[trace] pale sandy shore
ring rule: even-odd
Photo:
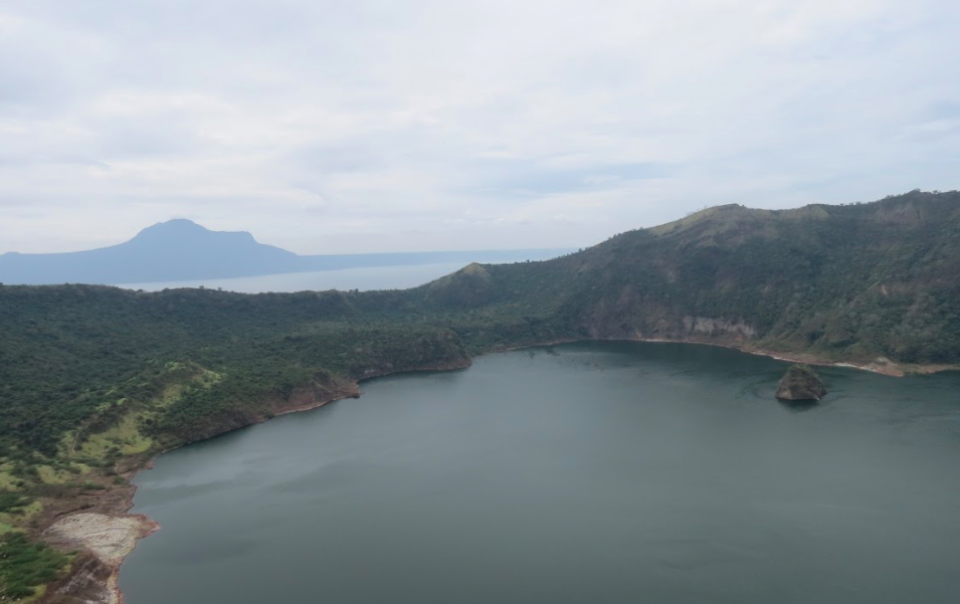
[[[540,343],[500,348],[492,352],[501,352],[581,342],[638,342],[706,345],[730,349],[745,353],[789,362],[820,366],[846,367],[890,376],[901,377],[908,375],[924,375],[947,371],[960,371],[960,365],[942,364],[910,364],[898,363],[885,357],[878,357],[870,361],[859,362],[832,360],[809,353],[796,353],[767,350],[749,345],[748,341],[738,341],[722,342],[696,338],[684,339],[650,338],[642,337],[620,337],[616,338],[562,339]]]

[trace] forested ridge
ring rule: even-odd
[[[248,424],[305,401],[351,396],[360,379],[394,371],[467,366],[472,355],[509,347],[576,339],[660,339],[710,342],[757,350],[810,354],[825,361],[878,362],[906,365],[960,365],[960,193],[913,192],[871,203],[839,206],[815,205],[793,210],[754,210],[735,205],[712,208],[660,227],[626,232],[586,250],[549,261],[470,266],[434,282],[411,290],[247,295],[212,290],[181,289],[150,293],[87,285],[0,286],[0,533],[0,576],[11,594],[24,597],[69,561],[21,536],[37,537],[45,527],[44,508],[125,482],[116,472],[123,463],[139,463],[159,451]],[[24,559],[36,560],[37,573],[12,575],[11,565]]]

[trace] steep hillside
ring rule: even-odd
[[[960,233],[960,193],[911,193],[873,203],[843,206],[819,205],[784,211],[755,210],[733,205],[712,208],[658,228],[626,232],[594,247],[550,262],[482,266],[483,281],[464,271],[423,288],[426,302],[457,301],[457,311],[483,317],[483,322],[510,317],[548,324],[550,333],[569,338],[677,339],[734,344],[750,349],[812,353],[828,360],[870,361],[882,356],[901,363],[960,363]]]

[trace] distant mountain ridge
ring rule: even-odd
[[[813,205],[791,210],[761,210],[732,205],[710,208],[664,226],[625,232],[587,249],[542,262],[470,265],[418,288],[368,291],[310,291],[249,295],[214,289],[170,288],[155,292],[92,285],[0,286],[0,476],[20,489],[0,503],[21,512],[2,515],[0,520],[25,532],[0,534],[0,544],[37,559],[41,554],[28,539],[40,538],[67,511],[129,502],[134,490],[116,481],[160,452],[292,411],[359,394],[358,381],[401,371],[465,368],[475,355],[498,350],[576,340],[648,340],[715,344],[808,362],[844,362],[888,373],[960,369],[960,193],[914,192],[869,203],[837,206]],[[188,222],[154,226],[127,244],[80,254],[150,258],[160,249],[169,265],[168,230],[177,232],[182,261],[189,262],[200,242],[213,238],[231,261],[247,252],[270,268],[309,259],[258,244],[246,233],[212,234]],[[51,590],[62,601],[107,601],[88,578],[116,571],[88,552],[77,555],[66,576]],[[52,556],[50,569],[64,568],[68,559]],[[37,577],[30,586],[50,581]]]
[[[366,267],[414,265],[445,262],[512,261],[523,259],[539,259],[557,255],[566,250],[505,250],[317,255],[302,256],[277,247],[260,243],[248,232],[212,231],[187,219],[176,219],[146,227],[129,241],[109,247],[69,253],[33,254],[7,253],[0,256],[0,283],[33,285],[67,283],[114,284],[215,279]]]

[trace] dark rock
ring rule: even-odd
[[[826,388],[814,370],[805,364],[797,364],[790,367],[780,381],[775,395],[778,399],[791,401],[820,400],[827,392]]]

